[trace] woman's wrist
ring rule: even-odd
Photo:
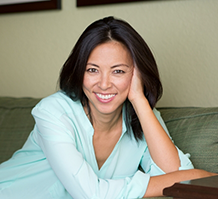
[[[152,110],[149,103],[147,99],[144,95],[143,93],[142,95],[138,95],[132,99],[130,100],[129,98],[129,100],[131,103],[134,109],[137,114],[137,116],[140,111],[141,110],[145,111],[146,110],[152,111]]]

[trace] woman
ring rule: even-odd
[[[40,198],[44,199],[55,198],[89,198],[98,199],[109,198],[136,198],[162,195],[163,188],[179,181],[214,175],[208,172],[194,169],[188,157],[175,147],[171,139],[158,111],[154,107],[163,92],[156,64],[151,52],[141,36],[127,23],[109,16],[90,25],[82,34],[68,59],[63,66],[60,76],[60,91],[44,99],[33,109],[32,113],[35,120],[35,126],[24,146],[14,154],[12,158],[0,166],[0,198],[6,199],[13,198]],[[143,168],[144,172],[138,170],[139,165]]]

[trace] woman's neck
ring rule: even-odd
[[[121,106],[114,112],[110,114],[103,114],[96,111],[90,108],[91,110],[90,109],[91,118],[87,113],[88,117],[92,123],[94,129],[96,133],[107,134],[114,131],[122,126],[122,106]],[[88,113],[87,108],[86,106],[85,108],[85,112]]]

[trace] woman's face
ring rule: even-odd
[[[120,43],[115,41],[111,41],[100,45],[95,48],[91,53],[87,62],[86,70],[84,74],[83,86],[83,90],[89,101],[90,107],[93,114],[95,113],[108,114],[115,113],[121,111],[123,102],[125,101],[128,95],[129,90],[132,77],[133,69],[133,61],[131,56],[129,52],[125,46]]]

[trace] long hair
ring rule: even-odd
[[[88,26],[79,38],[72,51],[70,55],[64,64],[61,71],[59,80],[60,88],[63,92],[64,91],[73,101],[80,100],[82,104],[87,106],[89,111],[90,111],[88,100],[83,91],[83,80],[87,62],[90,55],[93,49],[99,45],[113,40],[121,43],[126,46],[130,53],[135,64],[140,72],[144,86],[144,94],[147,99],[149,103],[152,110],[162,95],[162,87],[156,62],[152,53],[148,46],[141,36],[126,22],[122,20],[111,17],[107,17],[102,19],[101,19],[94,22]],[[143,134],[141,126],[138,118],[131,104],[127,98],[125,102],[126,116],[126,121],[127,128],[132,128],[134,136],[136,140],[143,138]]]

